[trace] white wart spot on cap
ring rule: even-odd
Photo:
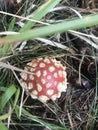
[[[38,62],[44,59],[42,58],[38,58],[37,60]]]
[[[54,81],[54,86],[58,85],[57,84],[57,81]]]
[[[41,76],[41,71],[40,70],[36,72],[36,76],[39,77]]]
[[[34,80],[34,78],[33,74],[30,74],[29,76],[30,80]]]
[[[32,62],[32,66],[34,69],[37,65],[37,62]]]
[[[33,99],[37,99],[37,96],[32,93],[30,95]]]
[[[59,69],[58,74],[61,78],[62,76],[62,71],[60,70]]]
[[[37,90],[40,92],[42,90],[42,86],[39,84],[35,85],[37,86]]]
[[[56,59],[52,59],[52,62],[57,63],[57,60]]]
[[[51,97],[52,100],[56,100],[57,96],[57,94],[53,95]]]
[[[66,92],[67,86],[67,84],[59,83],[58,86],[58,91],[61,92]]]
[[[40,63],[39,66],[40,67],[42,68],[45,67],[45,63]]]
[[[46,84],[46,88],[52,87],[50,86],[53,85],[49,82]]]
[[[50,80],[51,78],[50,74],[49,76],[48,74],[47,79]]]
[[[60,92],[57,94],[57,98],[60,98],[61,94],[61,92]]]
[[[57,72],[55,72],[53,76],[56,78],[58,77]]]
[[[33,87],[33,85],[30,81],[28,84],[28,89],[32,89]]]
[[[45,79],[41,79],[41,83],[44,84],[46,83]]]
[[[27,65],[33,67],[33,68],[37,66],[37,64],[36,60],[32,60],[31,62],[27,63]]]
[[[30,62],[26,64],[29,66],[32,66],[32,62]]]
[[[27,83],[22,81],[21,84],[21,86],[25,89],[27,89]]]
[[[50,63],[50,60],[46,58],[45,57],[44,62],[49,63]]]
[[[37,95],[39,93],[35,90],[33,90],[32,93],[33,95]]]
[[[56,63],[55,61],[55,66],[58,68],[62,67],[61,66],[61,64],[58,60]]]
[[[46,76],[47,75],[47,71],[45,69],[43,72],[43,76]]]
[[[64,70],[63,72],[63,76],[66,77],[67,75],[67,74]]]
[[[51,96],[54,92],[54,90],[53,89],[49,89],[48,91],[47,89],[47,95]]]
[[[67,87],[67,83],[63,86],[63,90],[62,91],[66,92]]]
[[[34,70],[35,69],[31,67],[30,70],[30,72],[33,72]]]
[[[58,91],[61,92],[64,86],[61,84],[63,83],[59,83],[57,87]]]
[[[27,67],[23,68],[27,71],[28,71],[28,68]]]
[[[27,80],[27,74],[26,73],[22,73],[20,74],[22,79]]]
[[[45,102],[49,99],[47,98],[49,97],[43,95],[39,96],[39,100],[43,102]]]
[[[56,69],[55,68],[54,66],[50,66],[49,69],[50,72],[52,72]]]

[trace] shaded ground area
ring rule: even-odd
[[[98,45],[97,40],[87,37],[80,37],[80,35],[75,36],[72,32],[68,32],[48,37],[47,39],[62,43],[62,44],[67,46],[70,50],[66,50],[48,45],[48,46],[36,40],[32,42],[33,41],[28,41],[28,43],[20,53],[18,45],[16,49],[15,47],[14,53],[10,53],[7,55],[13,55],[8,60],[9,63],[20,68],[24,68],[27,63],[32,60],[32,58],[49,56],[54,57],[62,62],[62,64],[67,66],[66,70],[68,79],[68,88],[66,93],[62,93],[61,97],[54,102],[52,101],[48,101],[47,104],[43,104],[37,100],[33,100],[25,94],[24,99],[23,108],[24,108],[33,115],[37,116],[45,121],[55,125],[64,126],[73,130],[98,130],[98,101],[97,92],[98,94],[97,76],[98,58],[97,60],[98,52],[96,47],[91,46],[88,42],[93,42]],[[78,12],[82,17],[83,15],[96,13],[98,10],[98,0],[69,0],[66,2],[63,0],[58,6],[62,7],[64,5],[65,9],[58,10],[47,14],[43,21],[47,21],[52,20],[55,22],[59,20],[77,17]],[[11,125],[10,129],[20,130],[26,130],[24,129],[33,130],[48,130],[48,128],[45,128],[39,125],[35,122],[28,119],[22,115],[20,119],[16,118],[16,114],[15,116],[13,112],[12,118],[12,122],[17,122],[16,125]],[[2,75],[0,78],[2,84],[9,84],[9,79],[19,87],[19,83],[16,80],[11,72],[12,71],[6,70],[1,70],[0,73]],[[15,2],[15,7],[14,13],[20,14],[25,16],[29,12],[24,12],[25,8],[30,8],[30,4],[32,0],[26,3],[20,3],[18,6]],[[98,26],[79,30],[82,33],[98,36]],[[7,29],[9,18],[8,16],[6,22],[4,15],[0,15],[3,19],[0,20],[0,30],[3,31]],[[43,2],[39,0],[38,1],[34,0],[33,3],[39,6]],[[76,13],[70,9],[72,8],[77,11]],[[34,124],[29,126],[28,122]],[[8,80],[5,80],[6,75]],[[21,101],[21,94],[20,99],[19,104]],[[32,9],[36,10],[36,7]],[[16,74],[20,77],[18,73]],[[22,88],[21,91],[22,94]]]

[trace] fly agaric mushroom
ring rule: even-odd
[[[22,72],[20,75],[21,75],[21,79],[22,87],[30,94],[33,99],[37,99],[43,102],[45,102],[50,99],[55,100],[60,97],[62,92],[66,91],[67,85],[67,80],[65,68],[67,68],[61,64],[60,61],[55,60],[57,59],[45,58],[39,58],[35,60],[30,61],[32,62],[27,63],[27,67],[25,67],[25,69],[33,73],[31,74],[30,74]]]

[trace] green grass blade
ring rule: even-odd
[[[12,110],[9,111],[9,112],[1,116],[0,117],[0,121],[3,120],[7,119],[11,114]]]
[[[2,48],[2,49],[0,53],[0,57],[4,55],[9,51],[10,45],[6,45],[6,43]],[[10,23],[8,29],[8,31],[13,31],[14,30],[15,20],[17,19],[13,18]]]
[[[32,19],[37,20],[39,20],[44,16],[53,8],[62,0],[49,0],[41,6],[36,10]],[[27,30],[34,26],[35,22],[28,21],[24,26],[21,30],[20,28],[20,32],[26,31]]]
[[[16,92],[15,90],[16,94],[14,101],[13,106],[14,107],[10,110],[9,111],[9,112],[1,116],[0,115],[0,120],[4,120],[9,117],[15,108],[18,100],[19,98],[20,90],[18,88]]]
[[[0,130],[8,130],[8,129],[1,121],[0,124]]]
[[[0,106],[0,113],[1,113],[4,107],[10,99],[14,94],[16,91],[16,87],[13,85],[11,85],[6,91],[3,95],[1,99]]]
[[[16,94],[13,105],[13,109],[14,109],[16,105],[19,98],[20,93],[20,89],[18,88],[16,92]]]
[[[6,88],[5,87],[0,85],[0,92],[5,92],[6,90]]]
[[[10,23],[8,29],[8,31],[13,31],[14,29],[16,18],[13,18]]]
[[[3,56],[8,52],[10,45],[6,45],[6,43],[2,48],[2,50],[0,52],[0,57]]]
[[[13,109],[15,109],[15,113],[17,117],[18,119],[19,117],[19,111],[18,111],[16,106],[17,104],[17,102],[19,98],[20,93],[20,89],[18,89],[16,93],[15,101],[14,101],[13,105]]]
[[[67,128],[63,126],[64,127],[57,126],[59,125],[54,125],[46,122],[40,119],[36,116],[34,116],[31,114],[26,110],[22,108],[22,114],[26,116],[26,118],[32,119],[31,120],[36,122],[40,124],[45,127],[47,127],[52,130],[69,130]],[[19,109],[19,106],[17,106],[17,109]]]
[[[71,21],[64,21],[60,23],[51,25],[38,28],[26,31],[16,35],[12,36],[8,36],[0,39],[0,40],[2,44],[8,43],[12,43],[14,42],[15,44],[15,41],[21,41],[26,40],[33,39],[37,37],[41,37],[50,35],[60,32],[65,32],[69,30],[74,30],[82,28],[89,27],[95,25],[97,25],[98,23],[98,14],[94,15],[88,15],[84,17],[81,19],[77,18],[79,19],[69,20]]]

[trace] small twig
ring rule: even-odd
[[[19,113],[19,117],[21,117],[22,109],[23,104],[24,92],[24,88],[22,86],[22,92],[20,105]]]
[[[50,24],[42,22],[37,20],[31,19],[26,17],[20,16],[6,12],[2,11],[0,11],[0,14],[4,14],[10,16],[14,16],[12,17],[19,18],[20,19],[29,21],[39,23],[45,25],[50,25]]]
[[[71,117],[69,111],[67,110],[68,117],[71,127],[72,130],[74,130],[73,127],[73,125]]]
[[[7,128],[8,127],[9,129],[11,118],[11,113],[8,118]],[[11,104],[9,107],[9,111],[11,111]]]
[[[17,67],[12,66],[12,65],[1,62],[0,63],[0,67],[7,68],[12,70],[21,72],[30,74],[34,74],[33,73],[19,68]]]
[[[79,83],[81,86],[81,67],[85,56],[83,56],[79,65]]]
[[[21,115],[23,103],[24,91],[24,89],[18,77],[13,69],[11,68],[12,71],[15,77],[21,86],[23,91],[22,92],[21,100],[20,105],[19,114],[19,118]],[[8,64],[9,66],[9,63]]]

